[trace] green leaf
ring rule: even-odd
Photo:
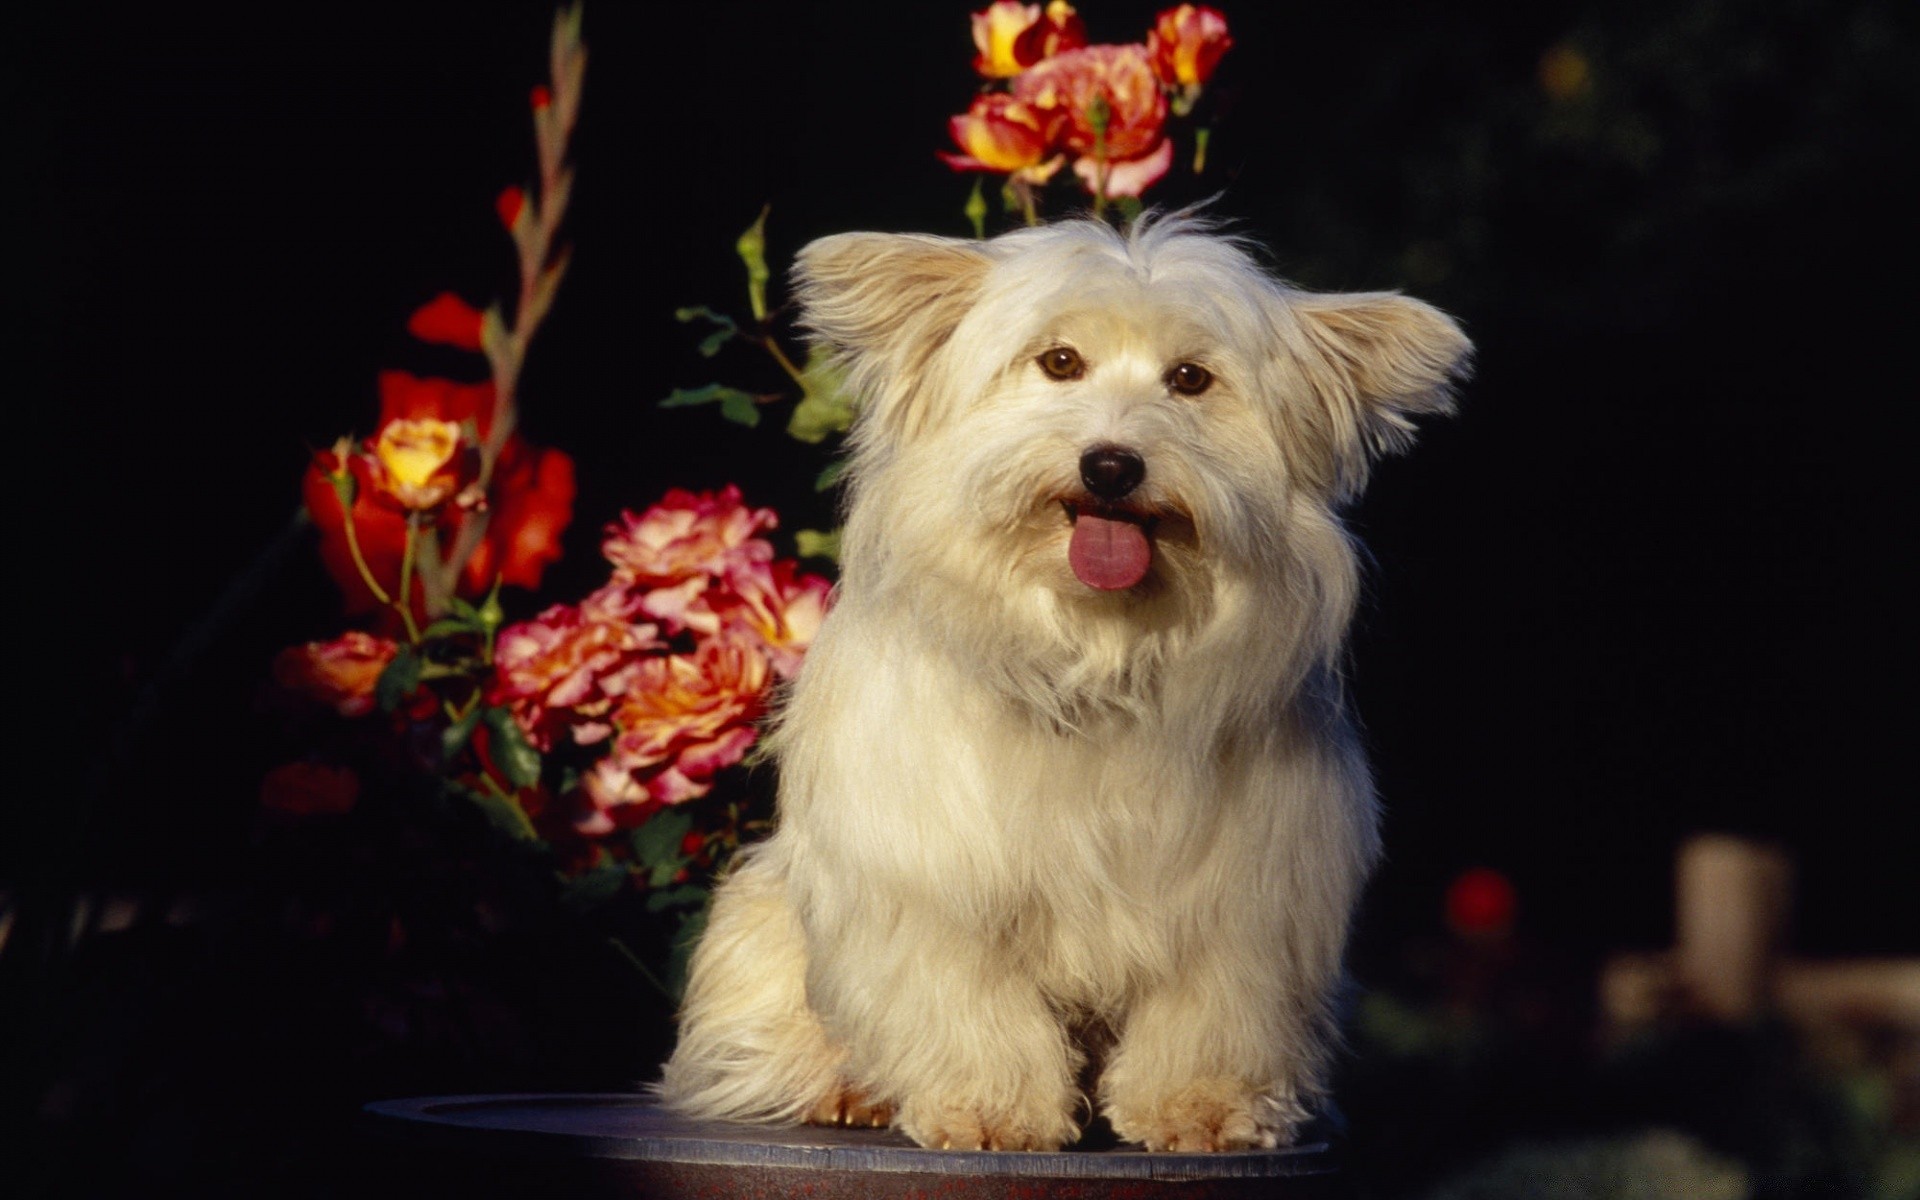
[[[661,811],[634,831],[630,838],[636,861],[647,871],[649,887],[666,886],[689,859],[681,851],[682,842],[692,826],[692,815],[678,809],[668,808]]]
[[[402,646],[380,675],[375,687],[375,700],[382,711],[390,713],[396,710],[404,699],[415,691],[419,684],[424,662],[413,646]]]
[[[796,531],[795,536],[797,552],[802,558],[826,558],[838,562],[841,540],[841,530],[823,531],[804,529]]]
[[[988,207],[983,195],[983,176],[975,175],[971,192],[963,210],[973,229],[975,239],[985,238],[985,219],[988,214]]]
[[[736,251],[747,268],[750,304],[754,319],[758,322],[764,322],[767,316],[766,299],[766,285],[770,275],[765,256],[765,223],[770,209],[770,205],[763,207],[757,219],[736,241]]]
[[[478,622],[480,618],[479,610],[470,602],[460,596],[452,596],[449,601],[449,606],[458,617],[471,622]]]
[[[723,417],[729,421],[749,428],[756,427],[761,419],[755,398],[743,392],[721,397],[721,412]]]
[[[456,758],[468,744],[481,716],[481,706],[475,705],[441,733],[441,762],[449,762]]]
[[[719,403],[724,419],[752,428],[759,423],[758,398],[748,392],[718,384],[710,384],[696,389],[676,389],[659,404],[663,408],[689,407],[711,403]]]
[[[815,491],[822,492],[829,490],[838,484],[848,469],[849,461],[843,457],[829,463],[817,476],[814,483]]]
[[[703,903],[708,894],[707,888],[689,884],[650,891],[645,904],[646,910],[652,914],[679,908],[688,908]]]
[[[491,793],[463,788],[453,788],[479,808],[495,829],[516,841],[536,842],[540,840],[528,817],[515,801]]]
[[[801,374],[803,395],[790,417],[787,432],[796,439],[807,444],[816,444],[833,434],[846,431],[851,425],[855,410],[852,396],[847,392],[845,373],[835,360],[831,352],[815,345]]]
[[[559,904],[570,913],[580,915],[590,912],[616,897],[628,884],[631,874],[623,864],[609,863],[594,868],[569,881],[559,896]]]
[[[675,310],[675,318],[684,324],[704,319],[728,331],[735,331],[738,327],[733,318],[725,314],[717,312],[705,305],[683,307]]]
[[[466,633],[479,633],[484,631],[474,622],[463,618],[451,617],[437,620],[428,625],[421,633],[423,640],[428,640]]]
[[[699,343],[697,350],[704,357],[714,357],[736,335],[732,330],[722,329],[711,333]]]
[[[490,734],[489,754],[515,787],[526,787],[538,782],[542,761],[540,753],[529,743],[511,713],[504,707],[486,707],[482,718]]]

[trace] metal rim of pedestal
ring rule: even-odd
[[[381,1132],[452,1149],[487,1149],[495,1153],[638,1161],[710,1167],[792,1167],[841,1172],[877,1172],[1090,1180],[1223,1181],[1327,1176],[1337,1173],[1336,1156],[1327,1141],[1312,1141],[1276,1150],[1199,1153],[1158,1153],[1127,1147],[1095,1151],[1019,1152],[926,1149],[913,1144],[895,1131],[806,1126],[768,1127],[688,1120],[666,1112],[645,1096],[622,1093],[511,1094],[426,1096],[372,1102],[362,1110]]]

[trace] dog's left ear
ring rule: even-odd
[[[1413,442],[1415,417],[1453,413],[1456,385],[1470,373],[1472,346],[1455,321],[1433,306],[1396,293],[1313,294],[1296,292],[1287,296],[1287,306],[1303,336],[1301,364],[1324,407],[1310,418],[1308,435],[1326,443],[1331,471],[1323,481],[1338,499],[1352,499],[1364,486],[1371,462],[1380,455],[1404,450]]]
[[[817,339],[835,348],[848,370],[850,384],[863,409],[860,420],[894,438],[910,436],[930,419],[924,385],[928,361],[943,347],[974,302],[991,263],[977,242],[923,235],[852,233],[823,237],[802,248],[794,270],[803,324]]]

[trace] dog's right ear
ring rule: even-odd
[[[850,233],[823,237],[802,248],[795,265],[795,288],[801,307],[801,323],[819,341],[835,349],[847,370],[849,386],[865,411],[861,420],[876,423],[889,438],[912,437],[928,420],[924,383],[928,362],[946,342],[977,297],[990,261],[977,242],[922,235]]]

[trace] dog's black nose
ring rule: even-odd
[[[1128,450],[1111,447],[1102,447],[1085,452],[1080,461],[1081,477],[1087,488],[1096,496],[1104,500],[1115,501],[1123,498],[1139,486],[1145,475],[1146,465],[1141,457]]]

